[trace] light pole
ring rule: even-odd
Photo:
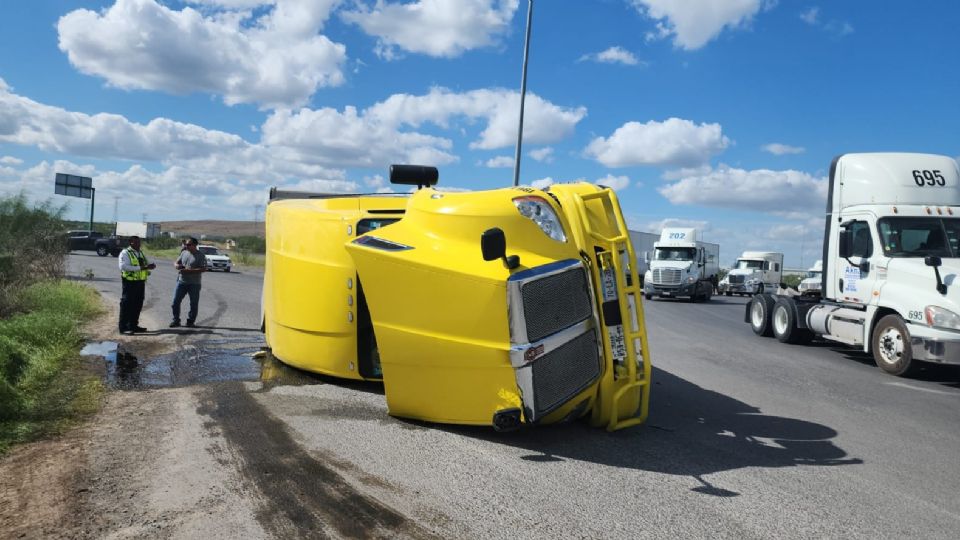
[[[520,101],[519,122],[518,133],[515,156],[514,177],[513,186],[519,186],[519,180],[523,127],[527,72],[530,38],[532,23],[533,0],[528,0],[528,11],[525,40],[522,72]]]

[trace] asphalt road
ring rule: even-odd
[[[647,425],[610,434],[578,423],[503,434],[487,429],[430,425],[388,417],[380,385],[339,383],[328,379],[299,377],[198,387],[203,413],[216,423],[268,507],[264,519],[295,525],[301,536],[321,526],[336,536],[364,536],[363,531],[380,531],[373,536],[437,536],[465,538],[569,537],[824,538],[956,538],[960,521],[960,369],[932,367],[913,380],[884,375],[866,355],[830,345],[791,346],[753,335],[743,320],[744,299],[717,297],[705,305],[663,300],[644,303],[655,370],[650,419]],[[260,280],[259,274],[205,274],[199,323],[218,339],[257,339],[252,331],[258,327]],[[147,314],[152,321],[167,322],[175,272],[167,264],[149,278]],[[71,256],[71,272],[94,268],[97,289],[118,295],[115,260],[80,254]],[[290,527],[265,528],[290,534]]]

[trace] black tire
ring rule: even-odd
[[[712,283],[708,283],[708,285],[704,294],[703,299],[704,302],[709,302],[711,299],[713,295],[713,287]]]
[[[645,293],[644,296],[647,301],[652,300],[653,296],[653,295],[649,293]]]
[[[225,267],[224,272],[227,273],[231,272],[231,269],[230,268],[226,268]]]
[[[773,334],[780,342],[793,344],[808,343],[812,340],[813,334],[810,330],[798,327],[796,303],[790,298],[780,298],[775,301],[771,316],[771,323]]]
[[[733,293],[729,291],[726,291],[724,294],[729,297],[733,295]]]
[[[877,366],[886,373],[896,376],[905,376],[915,371],[918,367],[918,362],[913,360],[911,342],[909,330],[901,317],[895,314],[883,316],[874,328],[871,338],[871,345],[874,359]]]
[[[748,318],[751,328],[755,334],[765,337],[773,336],[771,320],[771,314],[774,303],[774,299],[766,295],[755,295],[748,304]]]
[[[104,257],[108,255],[109,251],[107,247],[105,246],[97,246],[96,248],[96,252],[98,256]]]

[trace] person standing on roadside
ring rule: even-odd
[[[146,332],[146,328],[139,326],[139,318],[144,301],[146,280],[151,270],[155,268],[155,264],[149,262],[141,250],[141,242],[139,236],[132,236],[128,238],[129,246],[121,252],[118,258],[122,281],[122,291],[120,303],[119,329],[120,333]]]
[[[174,328],[181,326],[180,307],[184,297],[189,295],[190,305],[186,323],[186,327],[195,327],[195,321],[197,316],[199,303],[199,296],[201,288],[201,275],[206,269],[206,260],[204,254],[197,249],[198,239],[190,237],[185,244],[185,249],[181,252],[174,265],[179,272],[172,305],[172,320],[168,327]]]

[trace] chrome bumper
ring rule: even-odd
[[[960,341],[946,341],[933,338],[916,337],[912,337],[911,342],[913,355],[913,359],[944,364],[960,364]]]

